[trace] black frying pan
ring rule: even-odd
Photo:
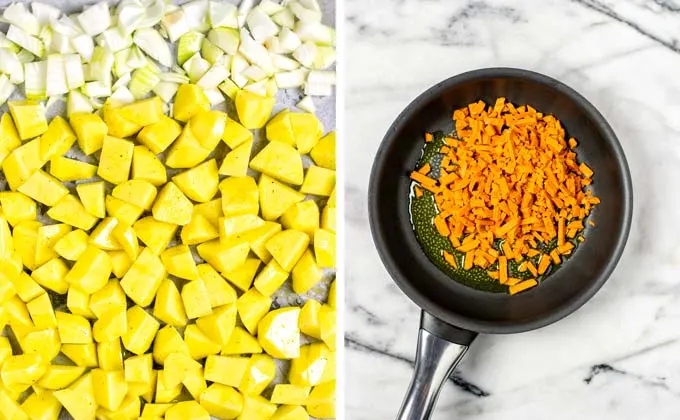
[[[448,79],[432,87],[412,102],[399,116],[387,132],[378,151],[371,174],[369,190],[369,215],[373,237],[383,263],[398,286],[422,309],[415,374],[399,415],[401,420],[427,419],[432,412],[442,383],[450,374],[478,333],[515,333],[539,328],[555,322],[576,310],[595,294],[612,272],[624,248],[631,224],[633,195],[630,174],[624,154],[615,134],[603,117],[586,99],[561,82],[540,74],[524,70],[505,68],[493,68],[472,71]],[[451,115],[454,110],[481,99],[491,104],[501,95],[517,105],[528,104],[561,120],[568,134],[578,140],[577,156],[594,170],[593,193],[602,200],[591,215],[597,227],[587,229],[584,235],[586,239],[563,265],[535,288],[514,296],[477,290],[457,282],[432,264],[416,240],[409,218],[409,175],[421,155],[424,132],[451,132],[453,126]]]

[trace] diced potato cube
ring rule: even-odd
[[[209,264],[201,264],[197,266],[199,276],[205,285],[209,295],[211,307],[215,308],[224,305],[236,302],[237,297],[236,292],[232,286]]]
[[[120,222],[114,217],[109,217],[104,219],[95,227],[90,236],[90,243],[103,250],[120,250],[121,246],[113,236],[113,230]]]
[[[314,114],[308,113],[290,113],[289,116],[290,124],[295,140],[295,145],[301,154],[308,154],[319,141],[323,134],[324,129],[322,124]]]
[[[109,127],[98,115],[90,113],[75,113],[70,116],[70,123],[77,137],[79,147],[86,155],[90,155],[102,148],[105,138],[109,132]]]
[[[26,305],[35,326],[40,329],[57,327],[57,323],[53,308],[49,297],[45,292],[39,296],[35,298]]]
[[[87,212],[80,200],[74,196],[69,194],[63,198],[53,207],[47,211],[47,216],[55,220],[86,231],[91,229],[99,219]]]
[[[57,398],[66,411],[75,419],[91,419],[95,418],[97,403],[95,399],[94,387],[92,373],[88,372],[67,388],[62,390],[55,391],[53,395]]]
[[[151,210],[152,205],[157,196],[157,189],[152,183],[142,180],[129,180],[119,185],[114,188],[111,195],[119,199],[133,204],[146,210]]]
[[[139,254],[139,244],[138,239],[135,232],[132,227],[123,223],[118,223],[120,224],[116,225],[113,231],[113,237],[132,260],[136,260]]]
[[[166,420],[183,420],[187,419],[198,420],[210,420],[210,415],[207,410],[200,405],[195,401],[186,401],[178,403],[173,406],[166,412],[165,417]]]
[[[249,129],[260,129],[265,125],[271,114],[276,101],[275,97],[269,97],[261,96],[245,90],[240,90],[236,96],[235,103],[238,116],[240,121],[243,126]]]
[[[245,143],[253,140],[253,133],[238,122],[228,117],[227,119],[222,139],[232,150]]]
[[[219,169],[219,174],[222,175],[234,177],[243,177],[247,175],[247,172],[253,143],[252,139],[237,146],[226,155]]]
[[[113,371],[105,371],[101,369],[93,369],[91,373],[93,382],[96,386],[94,388],[94,394],[96,403],[108,410],[114,411],[119,409],[127,392],[127,384],[125,381],[123,370]]]
[[[233,387],[238,387],[243,379],[250,364],[249,358],[211,355],[207,357],[205,364],[205,379],[209,381]]]
[[[304,181],[300,189],[301,193],[321,196],[330,196],[335,187],[336,177],[335,171],[317,166],[311,166],[307,171]]]
[[[336,209],[328,206],[325,206],[321,216],[321,228],[329,231],[335,233],[336,231]]]
[[[291,205],[284,213],[281,218],[281,223],[285,228],[298,230],[304,232],[310,236],[313,236],[315,230],[319,228],[319,218],[320,220],[318,204],[311,200],[307,200]]]
[[[186,326],[184,334],[184,340],[187,345],[192,358],[195,360],[199,360],[208,356],[209,355],[215,355],[220,353],[221,345],[214,342],[199,329],[197,325],[193,324]]]
[[[252,258],[247,258],[245,262],[235,269],[227,272],[223,272],[223,274],[227,280],[244,292],[248,290],[252,284],[256,273],[261,263],[260,259]]]
[[[192,132],[194,136],[205,149],[214,150],[219,143],[224,133],[227,118],[227,114],[221,111],[213,110],[201,112],[192,117],[187,124],[187,126]]]
[[[232,333],[236,323],[236,319],[237,309],[235,305],[224,305],[214,310],[209,314],[201,317],[197,319],[196,324],[201,331],[209,338],[216,343],[223,345],[227,343]]]
[[[45,361],[54,359],[59,354],[61,345],[58,333],[56,328],[51,328],[39,330],[33,328],[30,332],[26,333],[23,337],[17,336],[19,343],[24,354],[36,354],[42,357]]]
[[[250,289],[240,297],[237,302],[237,307],[239,316],[246,329],[252,334],[256,334],[258,329],[258,324],[263,317],[265,316],[271,307],[272,302],[271,298],[263,295],[255,289]]]
[[[36,220],[37,214],[37,205],[32,199],[19,192],[14,192],[4,191],[0,193],[0,204],[2,207],[3,215],[11,226],[15,226],[24,221],[31,221]]]
[[[201,370],[202,366],[201,364],[197,362],[188,355],[181,353],[172,353],[165,359],[164,368],[164,375],[165,387],[169,388],[173,388],[182,383],[187,377],[191,376],[193,372]]]
[[[271,419],[277,409],[277,406],[266,399],[258,395],[251,395],[247,396],[244,396],[244,401],[242,413],[239,417],[239,420],[248,420]]]
[[[9,110],[21,140],[28,140],[39,136],[48,130],[48,125],[46,117],[46,112],[44,106],[39,102],[28,100],[23,101],[10,101],[8,104]]]
[[[93,165],[73,159],[65,158],[67,157],[58,156],[51,159],[50,164],[50,174],[63,182],[68,182],[89,179],[95,176],[97,169],[97,167]]]
[[[99,367],[107,371],[116,370],[122,370],[124,367],[123,363],[121,342],[120,338],[115,338],[114,340],[97,344],[97,356],[99,363]]]
[[[187,245],[180,245],[175,247],[167,249],[161,253],[161,259],[168,273],[180,278],[188,280],[198,280],[199,276],[197,268],[192,255],[191,251]]]
[[[311,151],[310,155],[316,164],[321,167],[333,170],[336,170],[336,132],[332,132],[321,138]]]
[[[142,129],[141,126],[125,118],[121,114],[121,108],[114,107],[107,103],[102,109],[102,116],[108,128],[108,135],[120,138],[125,138],[132,137]]]
[[[263,226],[265,222],[262,219],[255,215],[249,214],[232,216],[219,219],[219,230],[220,236],[223,241],[227,241],[233,239],[247,240],[245,233]]]
[[[200,395],[200,405],[207,410],[210,415],[218,418],[229,419],[237,418],[243,409],[243,398],[240,393],[231,387],[217,383],[214,383],[204,392]]]
[[[276,234],[266,242],[266,248],[285,271],[290,272],[308,247],[310,241],[308,235],[302,232],[292,229],[287,229]]]
[[[259,322],[258,329],[258,338],[261,345],[266,352],[274,357],[282,359],[293,359],[299,357],[300,339],[300,332],[298,324],[300,308],[296,307],[288,307],[275,310],[270,312]]]
[[[260,178],[258,186],[260,204],[263,218],[270,221],[278,219],[292,205],[305,199],[305,195],[300,193],[285,185],[263,174]]]
[[[126,296],[117,279],[111,279],[104,287],[90,296],[89,303],[90,310],[94,313],[97,318],[102,318],[108,312],[113,311],[122,312],[126,310],[127,306]]]
[[[125,251],[109,251],[108,253],[111,260],[112,266],[112,271],[113,275],[117,278],[123,278],[136,259],[131,258]]]
[[[21,272],[16,278],[11,281],[17,294],[23,302],[27,303],[40,295],[44,293],[44,289],[36,282],[31,278],[29,274],[25,272]],[[0,274],[1,279],[4,273]],[[4,264],[0,263],[0,267]]]
[[[21,141],[11,117],[9,113],[4,113],[0,118],[0,169],[2,169],[2,165],[7,156],[15,149],[21,146]]]
[[[139,240],[140,240],[154,253],[158,255],[166,248],[174,236],[177,229],[177,225],[157,220],[150,216],[139,220],[134,224],[133,228]]]
[[[187,319],[180,293],[177,288],[174,282],[168,279],[164,279],[161,284],[156,295],[153,314],[158,319],[172,326],[179,327],[186,325]]]
[[[152,355],[147,353],[135,356],[129,357],[124,361],[124,375],[126,383],[137,383],[146,384],[151,382],[153,369],[153,360]]]
[[[89,321],[84,317],[59,311],[55,311],[55,315],[61,343],[66,344],[87,344],[92,342],[92,333]]]
[[[307,386],[294,385],[290,384],[277,384],[274,388],[270,401],[275,404],[296,405],[304,405],[311,390],[311,387]]]
[[[253,354],[258,353],[262,353],[263,350],[259,343],[258,339],[246,331],[243,327],[237,326],[233,331],[229,340],[226,345],[222,348],[221,354],[224,355]]]
[[[283,405],[278,407],[277,411],[274,414],[269,420],[309,420],[309,415],[304,407],[300,406]]]
[[[105,195],[106,188],[104,181],[102,181],[83,184],[78,184],[76,187],[77,192],[83,206],[88,213],[97,218],[106,218]]]
[[[319,315],[322,305],[317,301],[313,299],[309,299],[302,308],[300,313],[299,326],[302,333],[314,338],[321,339],[321,332],[319,319]]]
[[[167,174],[163,164],[146,146],[135,146],[133,153],[132,170],[132,179],[146,181],[158,187],[166,183],[167,181]]]
[[[188,245],[195,245],[215,239],[219,237],[219,232],[207,218],[201,214],[195,211],[195,206],[191,221],[190,223],[184,226],[181,231],[181,239],[183,244]]]
[[[140,126],[145,127],[158,122],[164,116],[163,107],[163,102],[159,97],[155,96],[154,97],[138,101],[124,106],[119,109],[120,116]]]
[[[45,288],[55,291],[56,293],[65,294],[69,286],[68,279],[68,268],[64,261],[58,258],[54,258],[33,271],[31,274],[32,278],[39,284]]]
[[[332,351],[336,351],[336,311],[328,305],[323,305],[319,312],[319,319],[320,337]]]
[[[60,350],[65,356],[78,366],[83,367],[90,368],[98,366],[98,358],[96,345],[93,341],[85,344],[69,344],[63,343]]]
[[[89,307],[90,296],[86,293],[75,287],[69,287],[67,294],[67,307],[73,314],[92,319],[96,318],[95,314],[91,310]]]
[[[314,250],[317,262],[320,267],[327,268],[331,268],[335,267],[336,251],[336,239],[334,233],[319,228],[314,235]]]
[[[165,403],[173,401],[179,396],[182,390],[182,384],[180,384],[175,387],[171,388],[167,388],[165,385],[164,375],[165,375],[164,371],[158,371],[157,376],[158,374],[156,385],[155,402],[160,403]]]
[[[328,305],[332,307],[332,308],[336,308],[336,281],[334,280],[331,284],[330,286],[328,298]]]
[[[310,393],[306,405],[307,410],[310,415],[317,418],[335,418],[335,400],[336,382],[330,382],[315,386]]]
[[[152,252],[149,248],[145,248],[123,278],[120,283],[127,296],[131,298],[135,303],[143,307],[148,306],[152,301],[166,273],[162,262],[159,257]]]
[[[250,359],[250,366],[237,389],[244,395],[260,395],[264,390],[273,380],[276,374],[276,364],[273,358],[265,354],[253,354]]]
[[[210,296],[209,298],[208,291],[202,280],[198,279],[187,283],[182,287],[181,296],[188,319],[193,319],[211,314]]]
[[[204,147],[189,128],[185,127],[179,137],[174,143],[167,153],[165,165],[171,168],[191,168],[203,162],[213,151]]]
[[[72,146],[76,140],[76,135],[67,122],[60,116],[56,116],[49,124],[46,132],[41,136],[40,145],[40,156],[42,160],[47,160],[64,155]]]
[[[160,365],[164,365],[165,361],[170,354],[177,353],[185,354],[185,355],[190,356],[189,350],[178,331],[173,326],[167,325],[160,329],[155,338],[153,346],[153,353],[154,361]],[[158,382],[165,382],[162,380]]]
[[[110,259],[107,253],[93,246],[89,246],[77,261],[66,276],[66,282],[77,287],[89,294],[91,294],[103,288],[107,283],[111,273],[112,267]]]
[[[250,168],[267,175],[278,180],[295,185],[302,185],[304,178],[304,174],[302,160],[300,155],[296,149],[289,145],[281,142],[274,141],[267,144],[250,162]]]
[[[56,258],[58,255],[53,249],[58,240],[67,234],[72,230],[70,226],[64,224],[42,225],[38,230],[36,245],[35,262],[36,266],[40,266],[51,259]]]
[[[69,193],[67,188],[62,185],[60,181],[41,170],[38,170],[26,180],[26,182],[18,188],[19,192],[20,192],[40,203],[49,206],[53,206]]]
[[[222,211],[225,217],[247,214],[257,215],[259,210],[258,190],[254,179],[247,176],[245,177],[233,177],[227,178],[220,183],[219,187],[222,197]]]
[[[322,269],[318,266],[313,253],[308,248],[298,261],[292,271],[292,277],[293,289],[295,293],[302,294],[306,293],[316,285],[322,279],[323,273]]]
[[[281,267],[275,260],[271,260],[257,276],[254,282],[254,286],[259,292],[265,296],[271,296],[278,290],[289,277],[289,273],[281,268]]]
[[[217,227],[218,223],[218,219],[223,216],[221,198],[218,198],[213,200],[206,203],[202,203],[194,205],[194,214],[199,214],[205,217],[213,226]]]
[[[134,147],[134,143],[129,141],[113,137],[107,136],[104,140],[97,173],[103,179],[117,185],[127,181],[129,178],[133,155]]]
[[[144,209],[133,204],[109,195],[105,196],[105,205],[107,214],[117,219],[122,223],[126,225],[133,225],[142,214]]]
[[[219,178],[217,165],[215,159],[211,159],[193,168],[174,176],[172,179],[178,188],[190,199],[200,203],[204,203],[209,201],[214,197],[218,190]]]
[[[157,199],[152,208],[153,216],[156,220],[177,225],[185,225],[190,222],[193,209],[193,205],[191,202],[173,182],[168,182],[159,194]]]
[[[159,322],[142,308],[138,306],[134,306],[127,310],[127,329],[122,336],[122,340],[123,344],[127,350],[135,354],[140,355],[147,351],[150,348],[157,331],[160,327]]]
[[[218,240],[215,240],[198,245],[197,250],[200,257],[214,267],[217,271],[225,273],[229,272],[238,268],[246,261],[250,248],[248,242],[236,240],[225,242]]]
[[[191,84],[184,84],[180,85],[175,98],[173,110],[173,118],[182,122],[186,122],[199,113],[210,109],[210,103],[204,92],[199,86]]]
[[[40,158],[40,138],[30,141],[15,149],[7,156],[3,163],[3,171],[9,186],[12,191],[16,191],[34,172],[42,167],[48,161]]]
[[[47,369],[45,373],[37,383],[37,385],[44,389],[51,390],[59,390],[67,387],[82,375],[85,371],[85,367],[51,364]]]
[[[84,253],[87,248],[89,239],[87,233],[82,230],[73,230],[58,240],[54,246],[54,250],[62,257],[70,261],[75,261]]]
[[[334,372],[335,357],[333,352],[323,343],[313,343],[300,347],[300,356],[292,361],[291,368],[289,374],[289,382],[292,384],[306,386],[315,386],[323,382],[330,373],[326,374],[326,370],[332,363]]]
[[[276,141],[285,143],[295,147],[296,144],[295,135],[294,135],[290,119],[290,112],[287,108],[275,115],[267,124],[266,129],[266,138],[270,141]]]
[[[107,312],[96,321],[93,326],[93,336],[96,342],[101,343],[107,343],[119,338],[127,331],[127,319],[126,312],[114,309]]]
[[[161,116],[159,121],[142,129],[137,136],[138,141],[150,149],[155,154],[163,153],[179,136],[182,130],[182,126],[173,119],[165,116]]]

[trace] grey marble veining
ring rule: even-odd
[[[540,330],[516,335],[479,337],[442,392],[434,419],[499,420],[532,419],[573,420],[677,419],[680,415],[680,257],[678,216],[680,164],[680,0],[430,0],[351,0],[346,2],[346,159],[352,170],[346,172],[346,254],[347,418],[354,420],[394,419],[411,375],[419,311],[396,287],[381,264],[368,229],[366,194],[371,163],[381,138],[398,113],[423,90],[448,77],[475,68],[502,66],[526,68],[560,79],[588,98],[610,122],[625,149],[632,174],[635,194],[633,227],[624,256],[607,284],[589,303],[570,317]]]

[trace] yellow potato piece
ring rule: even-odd
[[[321,339],[321,333],[319,319],[319,315],[322,305],[317,301],[313,299],[309,299],[302,308],[300,313],[299,324],[300,330],[302,333],[314,338]]]
[[[290,113],[289,116],[290,125],[295,139],[295,144],[298,150],[302,154],[308,154],[318,142],[323,135],[324,129],[323,125],[315,115],[310,113]]]
[[[266,248],[285,271],[290,272],[308,247],[310,241],[308,235],[302,232],[292,229],[287,229],[276,234],[266,242]]]
[[[40,203],[49,206],[53,206],[65,196],[68,195],[68,189],[62,185],[60,181],[40,169],[32,174],[18,189],[18,191]]]
[[[199,371],[203,366],[188,355],[181,353],[172,353],[165,359],[164,368],[164,375],[163,379],[165,382],[165,388],[173,388],[180,384],[195,371]]]
[[[133,204],[146,210],[151,210],[152,205],[157,196],[157,189],[153,184],[147,181],[136,179],[138,180],[129,180],[119,185],[114,188],[111,195],[119,199]]]
[[[65,154],[70,149],[76,140],[76,135],[66,120],[60,116],[55,116],[49,124],[46,132],[41,136],[40,147],[40,155],[41,159],[48,160]]]
[[[154,361],[160,365],[164,365],[165,361],[170,354],[177,353],[181,353],[190,356],[189,349],[176,329],[169,325],[167,325],[160,329],[155,338],[153,348],[153,353]],[[165,384],[164,380],[160,380],[161,384]],[[163,403],[167,401],[159,401]]]
[[[310,155],[316,165],[327,169],[336,170],[336,132],[331,132],[319,140],[319,141],[310,152]]]
[[[245,143],[253,140],[253,133],[238,122],[230,118],[227,118],[223,134],[222,139],[232,150]]]
[[[254,281],[254,286],[263,296],[271,296],[278,290],[289,277],[289,273],[282,268],[275,260],[271,260],[257,276]]]
[[[194,136],[203,147],[208,150],[214,150],[222,138],[224,133],[227,120],[227,114],[221,111],[212,110],[196,113],[186,125],[192,132]]]
[[[95,228],[90,236],[90,243],[103,250],[119,250],[121,247],[117,240],[113,236],[113,230],[120,222],[114,217],[110,217],[102,220]]]
[[[36,245],[35,262],[36,266],[40,266],[51,259],[55,258],[59,255],[52,249],[58,241],[72,230],[70,226],[63,224],[56,224],[54,225],[44,225],[39,228],[36,240]],[[2,235],[0,232],[0,255],[2,255]],[[0,225],[2,222],[0,219]]]
[[[108,136],[104,140],[97,173],[103,179],[117,185],[127,181],[129,178],[132,162],[134,148],[134,144],[130,141]]]
[[[248,396],[244,396],[244,401],[242,413],[239,417],[239,420],[252,420],[269,419],[273,416],[277,409],[276,405],[271,403],[266,399],[258,395],[252,395]]]
[[[278,407],[277,411],[274,414],[269,420],[309,420],[309,416],[305,408],[301,406],[282,405]]]
[[[319,228],[315,233],[313,242],[314,244],[314,250],[317,262],[320,267],[327,268],[331,268],[335,267],[336,251],[336,239],[334,233]]]
[[[331,284],[330,286],[328,298],[328,305],[332,307],[332,308],[336,308],[336,281],[334,280]]]
[[[238,388],[243,395],[258,395],[262,393],[273,380],[276,374],[276,364],[273,358],[265,354],[253,354],[250,359],[250,364],[248,369]]]
[[[37,137],[44,133],[48,130],[48,124],[46,118],[46,114],[44,106],[39,102],[28,100],[23,101],[12,101],[8,102],[9,110],[21,140],[26,140]]]
[[[259,322],[258,329],[258,338],[261,345],[266,352],[274,357],[282,359],[293,359],[299,357],[300,341],[300,332],[298,324],[300,312],[300,308],[296,307],[288,307],[275,310],[270,312]]]
[[[102,181],[96,182],[76,185],[76,188],[78,195],[84,208],[89,214],[97,218],[102,218],[106,217],[105,197],[106,191],[105,183]]]
[[[237,295],[235,290],[213,267],[208,264],[201,264],[197,266],[200,279],[202,280],[208,292],[211,307],[216,308],[228,304],[236,303]]]
[[[292,270],[292,282],[294,293],[302,294],[306,293],[322,280],[323,270],[318,265],[313,253],[307,248]]]
[[[41,329],[57,327],[57,323],[53,308],[49,296],[45,293],[43,293],[26,304],[28,310],[35,327]]]
[[[83,344],[62,344],[60,351],[74,363],[78,366],[89,368],[98,366],[98,358],[96,346],[94,342]]]
[[[135,354],[140,355],[146,352],[150,347],[160,326],[159,322],[142,308],[138,306],[134,306],[127,310],[127,323],[128,327],[122,336],[122,341],[125,348],[129,351]]]
[[[307,410],[310,415],[317,418],[335,418],[335,396],[336,384],[335,381],[318,385],[313,388],[308,398],[306,405]]]
[[[166,388],[164,377],[165,373],[162,370],[157,373],[156,389],[154,401],[158,403],[165,403],[173,401],[179,396],[182,390],[182,384],[178,384],[176,387],[170,388]]]
[[[122,223],[126,225],[130,225],[134,224],[144,211],[144,209],[133,204],[109,195],[105,199],[105,206],[108,215],[117,218]]]
[[[321,228],[332,232],[336,234],[336,209],[328,206],[323,209],[321,216]]]
[[[62,407],[59,401],[54,396],[52,392],[45,390],[38,390],[36,386],[36,392],[32,394],[22,403],[21,408],[27,417],[16,416],[7,418],[13,418],[17,419],[26,418],[36,419],[51,418],[56,418],[58,417]],[[3,405],[3,411],[6,411],[6,405]],[[2,414],[6,416],[6,412]]]
[[[214,197],[218,190],[219,178],[217,165],[215,159],[211,159],[203,163],[177,175],[172,178],[173,181],[177,186],[187,197],[196,202],[203,203],[210,201]]]
[[[222,212],[225,217],[235,216],[247,214],[257,215],[259,210],[259,198],[257,185],[252,177],[244,176],[246,177],[233,177],[227,178],[220,183],[219,187],[222,197]]]
[[[299,192],[310,195],[325,196],[330,196],[335,187],[336,177],[335,171],[317,166],[311,166],[307,171],[302,185]]]
[[[301,157],[297,150],[287,144],[280,142],[270,142],[250,161],[250,168],[283,182],[295,185],[302,185],[304,178],[303,166]]]
[[[56,242],[53,248],[55,252],[61,256],[61,257],[70,261],[75,261],[84,253],[87,248],[89,238],[86,232],[79,230],[74,230],[65,235]]]
[[[127,296],[131,298],[135,303],[143,307],[148,306],[152,301],[165,275],[165,268],[159,257],[152,252],[149,248],[145,248],[123,278],[120,283]]]
[[[47,211],[47,216],[55,220],[86,231],[91,229],[99,219],[87,212],[85,208],[78,198],[72,195],[68,195],[63,198],[53,207]]]
[[[94,395],[96,403],[108,410],[114,411],[119,409],[124,399],[127,392],[127,384],[122,370],[114,371],[105,371],[101,369],[93,369],[91,373],[94,386]]]
[[[160,160],[145,146],[135,146],[133,153],[132,170],[132,179],[146,181],[157,187],[167,183],[167,176],[165,168]]]
[[[284,213],[281,218],[281,223],[285,228],[303,231],[311,237],[313,236],[315,230],[319,228],[320,213],[317,203],[311,200],[307,200],[291,205]]]
[[[239,316],[246,329],[252,334],[256,334],[258,329],[258,324],[260,321],[267,313],[271,307],[272,302],[271,298],[263,295],[255,289],[250,289],[239,298],[236,304]]]
[[[96,166],[87,163],[72,159],[70,159],[60,156],[56,156],[50,162],[50,174],[56,178],[63,182],[67,182],[90,179],[95,176],[97,170]]]
[[[62,365],[52,364],[47,368],[45,373],[37,383],[37,385],[44,389],[51,390],[59,390],[67,387],[82,375],[85,371],[85,367]]]
[[[206,203],[202,203],[194,205],[194,214],[199,214],[205,217],[213,226],[217,227],[219,217],[223,216],[222,210],[221,197],[213,200]]]
[[[147,126],[138,133],[137,140],[155,154],[163,153],[179,136],[182,130],[182,126],[173,119],[163,115],[157,122]]]
[[[265,97],[245,90],[241,90],[236,94],[235,102],[237,113],[240,121],[243,126],[249,129],[258,129],[264,127],[271,114],[276,101],[275,97]]]
[[[128,384],[133,383],[147,384],[152,381],[153,365],[153,359],[151,354],[144,354],[128,357],[124,362],[124,374],[125,380]]]
[[[196,320],[196,324],[203,333],[214,342],[221,345],[225,345],[228,342],[231,335],[236,324],[236,319],[237,309],[235,305],[225,305],[213,310],[210,314],[200,317]]]
[[[86,155],[90,155],[101,149],[108,133],[109,135],[109,127],[98,115],[89,113],[75,113],[70,116],[70,123],[77,137],[79,147]]]
[[[227,280],[244,292],[248,290],[252,284],[256,273],[261,263],[260,259],[252,258],[247,258],[246,261],[237,268],[231,271],[223,272],[223,274]]]
[[[2,383],[7,387],[16,388],[27,388],[39,380],[47,370],[48,364],[40,355],[34,354],[23,354],[21,355],[13,355],[6,358],[0,371],[0,375],[2,379]]]
[[[220,272],[227,273],[240,267],[246,261],[250,248],[248,242],[236,240],[236,241],[223,242],[219,240],[215,240],[198,245],[197,250],[199,256]]]
[[[219,229],[220,237],[224,242],[232,239],[246,240],[244,237],[244,233],[263,226],[265,222],[256,215],[248,214],[247,215],[243,215],[220,218],[219,221]]]
[[[188,245],[195,245],[215,239],[219,237],[219,232],[207,218],[201,214],[194,211],[191,222],[183,227],[181,231],[181,239],[183,244]]]
[[[289,375],[289,382],[292,384],[306,386],[313,386],[322,383],[327,366],[333,358],[332,353],[324,343],[314,343],[300,347],[300,354],[298,358],[293,359]]]
[[[54,395],[59,401],[66,411],[76,420],[86,420],[95,418],[97,406],[95,398],[93,380],[91,373],[87,373],[66,389],[55,391]]]
[[[173,110],[173,118],[182,122],[186,122],[199,113],[210,109],[210,102],[200,87],[192,84],[185,84],[180,85],[175,98]]]
[[[168,273],[177,277],[189,280],[198,280],[199,276],[197,268],[190,250],[187,245],[181,245],[167,249],[161,253],[161,259]]]
[[[159,221],[183,226],[190,222],[193,209],[193,205],[191,202],[173,182],[168,182],[159,194],[157,199],[152,208],[153,217]]]
[[[278,384],[274,387],[270,401],[275,404],[298,405],[304,405],[311,390],[311,387],[307,386],[294,385],[290,384]]]
[[[177,229],[177,225],[157,220],[150,216],[141,219],[134,224],[133,228],[139,240],[140,240],[154,253],[158,255],[166,248],[174,236]]]
[[[247,175],[247,172],[253,143],[252,139],[237,146],[226,155],[219,169],[219,174],[222,175],[234,177],[243,177]]]
[[[214,342],[199,329],[197,325],[194,324],[186,326],[184,334],[184,340],[187,345],[191,356],[195,361],[206,357],[210,355],[215,355],[220,353],[221,348],[220,344]]]
[[[260,176],[258,185],[259,199],[263,219],[270,221],[278,219],[292,205],[303,200],[306,196],[264,174]]]
[[[11,190],[16,191],[34,172],[42,167],[48,161],[40,158],[40,138],[30,141],[15,149],[7,156],[3,163],[3,171]]]
[[[186,325],[187,317],[181,297],[176,285],[171,280],[165,279],[162,282],[156,294],[153,315],[160,320],[172,326],[179,327]]]
[[[207,410],[210,415],[218,418],[227,419],[233,419],[239,416],[243,408],[243,398],[240,393],[231,387],[217,383],[214,383],[204,392],[200,395],[200,405]]]
[[[332,352],[336,350],[336,311],[328,305],[323,305],[319,312],[319,319],[320,337]]]
[[[55,315],[56,315],[57,324],[61,342],[65,344],[86,344],[92,342],[92,333],[89,321],[85,318],[78,315],[57,311]]]
[[[163,109],[163,102],[159,97],[155,96],[152,98],[141,100],[135,102],[124,106],[119,109],[120,116],[136,124],[137,125],[145,127],[156,123],[164,116]]]
[[[37,215],[37,206],[34,201],[22,193],[16,192],[2,191],[4,192],[0,192],[0,204],[2,207],[3,215],[7,220],[10,225],[15,226],[24,221],[31,221],[36,219]]]
[[[75,287],[69,287],[67,294],[67,306],[72,314],[82,316],[86,318],[93,319],[97,317],[94,314],[89,308],[89,304],[90,296],[86,293]]]
[[[238,387],[245,376],[250,364],[250,358],[211,355],[206,358],[205,367],[205,379],[209,381],[232,387]]]
[[[201,163],[212,153],[212,149],[204,148],[187,125],[167,153],[165,165],[171,168],[191,168]]]
[[[193,319],[211,314],[211,310],[210,299],[207,288],[202,280],[197,278],[197,279],[186,284],[182,287],[181,296],[188,319]],[[197,271],[196,274],[198,276]]]
[[[103,288],[107,283],[111,273],[112,267],[110,259],[107,253],[93,246],[89,246],[74,265],[66,276],[66,280],[69,284],[77,286],[86,293],[91,294]]]
[[[248,333],[244,328],[237,326],[233,331],[229,340],[221,350],[221,355],[227,355],[250,354],[260,353],[263,351],[257,338]]]
[[[275,115],[267,124],[266,129],[266,136],[269,141],[278,141],[294,146],[296,145],[296,141],[291,124],[290,117],[290,112],[287,108]]]
[[[134,136],[142,127],[129,120],[124,118],[121,114],[121,108],[114,107],[107,103],[102,109],[102,116],[105,123],[108,128],[108,135],[120,138],[126,138]]]
[[[11,117],[9,113],[4,113],[0,118],[0,169],[2,169],[2,165],[7,156],[15,149],[21,146],[21,141]]]

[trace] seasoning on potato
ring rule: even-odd
[[[72,113],[70,122],[58,117],[48,124],[44,108],[31,102],[10,102],[11,116],[0,119],[4,148],[8,148],[2,169],[11,190],[0,192],[0,318],[8,324],[22,351],[14,355],[6,337],[0,337],[0,398],[11,418],[52,418],[63,409],[74,418],[149,418],[300,419],[335,416],[336,291],[334,281],[324,303],[307,296],[297,299],[295,305],[273,308],[275,295],[287,281],[300,296],[314,290],[324,277],[323,268],[335,268],[335,133],[326,133],[316,115],[285,110],[271,119],[273,98],[262,99],[249,93],[235,95],[239,122],[223,112],[209,109],[201,86],[180,85],[172,117],[164,114],[159,98],[142,99],[118,108],[106,104],[100,115]],[[263,128],[271,136],[258,154],[252,153],[253,135],[249,128]],[[290,373],[283,383],[275,381],[277,362],[291,364]],[[87,164],[64,156],[73,145],[89,158]],[[227,146],[225,153],[217,153],[219,142]],[[169,178],[166,167],[180,168]],[[64,365],[59,353],[76,366]],[[164,161],[153,153],[167,152]]]
[[[589,188],[595,175],[586,163],[577,161],[577,140],[567,137],[560,121],[553,116],[544,114],[527,105],[517,107],[499,97],[492,107],[480,101],[454,111],[455,133],[450,136],[427,134],[424,158],[410,175],[413,182],[412,208],[414,227],[418,236],[426,223],[434,226],[431,233],[447,240],[420,240],[428,255],[443,259],[457,275],[474,277],[480,274],[497,281],[513,294],[532,288],[562,263],[583,239],[584,221],[600,201]],[[426,211],[426,203],[433,203],[435,210],[431,214]],[[425,212],[429,221],[424,224]]]

